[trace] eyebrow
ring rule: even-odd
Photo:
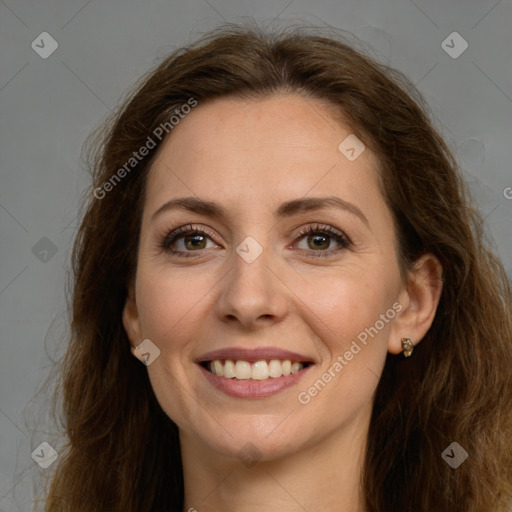
[[[290,217],[299,213],[314,211],[324,209],[330,207],[334,207],[351,213],[359,218],[369,228],[369,221],[360,209],[355,205],[336,196],[302,198],[289,201],[282,203],[274,213],[274,217],[281,219],[286,217]],[[223,208],[214,202],[207,201],[194,197],[183,197],[170,200],[165,203],[153,213],[151,218],[153,219],[165,212],[176,209],[190,212],[221,219],[227,216]]]

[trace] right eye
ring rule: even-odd
[[[160,244],[161,249],[178,256],[190,257],[195,253],[208,248],[206,245],[207,239],[211,239],[213,235],[208,231],[202,227],[195,227],[192,225],[187,225],[176,229],[167,234],[163,239]],[[181,247],[177,249],[172,247],[181,244]]]

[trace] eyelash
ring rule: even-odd
[[[352,246],[350,238],[344,233],[335,229],[328,225],[315,224],[303,229],[298,233],[298,238],[301,239],[308,235],[317,235],[315,234],[326,235],[335,240],[341,247],[337,249],[321,250],[316,251],[310,250],[314,254],[313,258],[326,257],[339,252]],[[210,238],[214,238],[211,232],[201,227],[195,227],[191,224],[176,229],[167,234],[162,240],[159,245],[161,251],[169,252],[180,257],[194,257],[195,253],[200,251],[184,251],[171,249],[170,246],[179,239],[188,235],[205,235]]]

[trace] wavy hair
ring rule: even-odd
[[[287,91],[327,102],[378,157],[380,187],[394,218],[401,271],[411,268],[418,257],[431,250],[443,265],[443,291],[433,324],[411,358],[388,354],[375,397],[361,482],[368,512],[454,512],[506,512],[512,497],[512,350],[511,289],[502,265],[484,242],[482,220],[464,184],[457,162],[435,127],[422,95],[403,74],[377,61],[337,32],[296,28],[268,32],[252,26],[227,25],[172,53],[145,75],[94,138],[90,151],[92,182],[73,249],[72,268],[71,338],[62,365],[54,406],[60,410],[67,441],[49,485],[46,512],[118,512],[183,511],[183,481],[178,429],[157,403],[145,366],[133,357],[121,318],[129,284],[134,277],[146,178],[160,141],[101,198],[98,192],[173,113],[193,98],[200,105],[216,97],[256,98]],[[440,455],[454,441],[470,455],[457,469],[452,469]]]

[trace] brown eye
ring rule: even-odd
[[[320,226],[319,224],[308,228],[300,233],[300,244],[304,238],[305,247],[298,246],[299,249],[311,252],[315,258],[327,256],[331,255],[349,247],[353,244],[352,243],[348,236],[342,232],[335,229],[328,225]],[[337,248],[332,248],[332,244],[338,244]]]
[[[206,238],[203,234],[196,234],[194,235],[189,235],[182,237],[186,248],[191,250],[196,249],[201,249],[205,248]]]
[[[314,235],[309,235],[307,238],[307,242],[310,248],[314,250],[319,249],[328,249],[330,244],[330,237],[325,235],[316,234]]]
[[[188,225],[179,228],[167,234],[159,245],[162,250],[178,255],[191,256],[190,253],[199,252],[204,249],[209,248],[208,241],[210,240],[213,245],[209,247],[216,247],[212,240],[212,235],[203,228],[195,227]]]

